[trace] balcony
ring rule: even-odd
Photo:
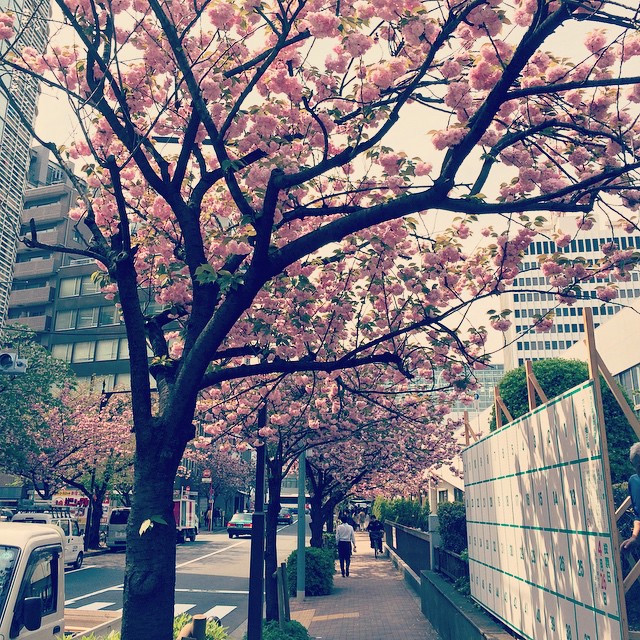
[[[45,286],[36,288],[11,291],[9,298],[9,307],[13,307],[26,306],[38,304],[46,304],[53,300],[53,292],[54,290],[52,286]]]
[[[14,265],[14,278],[19,279],[23,279],[35,276],[46,275],[52,274],[54,271],[54,264],[55,258],[51,257],[43,260],[34,260],[27,262],[19,262]]]
[[[36,223],[41,223],[65,219],[68,208],[68,204],[64,201],[62,201],[39,207],[34,207],[23,210],[21,215],[22,223],[28,225],[32,217]]]
[[[51,323],[51,317],[44,315],[42,316],[37,316],[20,318],[8,319],[6,322],[7,325],[23,325],[28,327],[35,332],[43,332],[49,330]]]
[[[52,230],[42,231],[37,233],[37,237],[38,241],[48,245],[58,244],[59,240],[59,235],[58,229],[50,229]],[[22,253],[33,250],[25,246],[22,242],[18,242],[17,247],[17,253]],[[30,239],[31,235],[29,231],[26,235]]]

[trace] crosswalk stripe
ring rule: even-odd
[[[195,604],[177,604],[177,602],[174,606],[174,617],[186,612],[195,606]]]
[[[95,611],[103,609],[107,607],[116,604],[112,602],[93,602],[76,608],[79,610],[91,610]]]
[[[217,617],[221,619],[228,614],[238,607],[233,606],[217,605],[203,613],[206,618]]]

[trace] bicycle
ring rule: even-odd
[[[371,531],[370,534],[370,538],[371,544],[374,550],[374,556],[377,560],[378,554],[382,555],[383,551],[382,547],[383,531]]]

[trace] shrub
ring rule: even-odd
[[[443,547],[447,550],[460,554],[467,546],[466,516],[464,504],[460,502],[446,502],[439,505],[438,509],[439,531]]]
[[[288,622],[285,622],[282,629],[277,621],[273,621],[265,622],[263,626],[263,640],[308,640],[310,637],[306,628],[298,622],[293,620]]]
[[[335,571],[335,561],[332,552],[328,550],[309,547],[305,547],[305,596],[314,596],[327,595],[331,593],[333,586],[333,575]],[[297,550],[294,550],[287,560],[287,575],[290,594],[295,595],[297,591]]]
[[[324,532],[323,535],[322,544],[322,548],[328,551],[332,554],[334,558],[338,558],[338,552],[336,538],[334,533],[328,533]]]
[[[379,496],[375,499],[372,511],[380,521],[390,520],[402,525],[428,531],[428,526],[429,505],[427,502],[423,507],[418,500],[410,500],[401,498],[392,500],[387,500]]]
[[[206,625],[205,636],[206,640],[227,640],[229,636],[226,632],[226,629],[212,620],[208,620]],[[191,621],[192,617],[191,615],[184,613],[174,618],[173,631],[173,636],[175,639],[183,627]]]

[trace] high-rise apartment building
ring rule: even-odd
[[[615,242],[620,249],[640,250],[640,234],[630,235],[603,225],[587,232],[581,231],[568,247],[558,248],[551,238],[533,242],[524,257],[521,266],[521,272],[514,282],[514,291],[503,296],[502,307],[512,310],[511,326],[506,335],[508,346],[504,349],[505,371],[521,366],[527,359],[532,361],[554,357],[562,357],[565,350],[584,337],[584,325],[582,319],[582,309],[588,307],[592,308],[596,328],[626,305],[640,298],[640,271],[634,268],[629,282],[612,282],[618,288],[618,299],[606,304],[597,298],[597,288],[611,282],[610,278],[602,279],[592,279],[581,284],[581,297],[574,305],[559,304],[555,295],[545,292],[551,288],[539,265],[539,256],[561,252],[571,259],[581,256],[590,263],[602,257],[601,247],[603,243]],[[554,324],[550,331],[538,333],[533,329],[537,318],[551,311],[555,315]],[[564,226],[576,229],[573,219],[567,219]]]
[[[94,260],[40,249],[30,249],[20,243],[17,250],[13,284],[10,292],[7,324],[8,331],[20,330],[15,325],[25,325],[35,332],[41,344],[49,348],[53,356],[68,362],[80,380],[94,380],[98,391],[104,386],[105,391],[130,388],[128,349],[125,330],[114,302],[106,299],[91,277],[98,268]],[[21,235],[29,234],[30,219],[34,221],[39,240],[48,245],[59,244],[72,248],[85,248],[85,241],[78,227],[68,216],[69,209],[74,205],[77,195],[60,166],[50,161],[48,151],[42,147],[32,148],[28,174],[28,187],[25,192],[20,231]]]
[[[28,166],[31,135],[24,121],[34,124],[39,87],[36,79],[25,74],[16,72],[2,62],[2,55],[10,44],[18,49],[28,46],[40,52],[44,51],[48,35],[47,19],[50,11],[49,0],[0,0],[0,11],[13,13],[16,37],[14,42],[0,41],[0,327],[3,326],[7,308],[18,234],[20,227],[20,216]]]

